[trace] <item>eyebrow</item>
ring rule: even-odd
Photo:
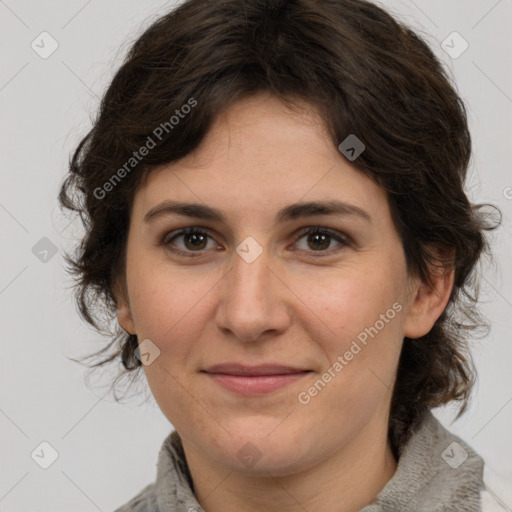
[[[280,223],[306,217],[326,215],[333,215],[358,217],[370,223],[372,222],[372,218],[366,211],[355,205],[348,203],[335,200],[328,201],[317,201],[296,203],[283,208],[276,214],[276,222]],[[195,203],[190,203],[167,200],[152,208],[144,215],[144,222],[151,222],[158,218],[172,214],[215,221],[227,224],[227,217],[223,211],[203,204]]]

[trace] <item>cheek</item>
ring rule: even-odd
[[[315,326],[309,333],[311,338],[320,345],[324,353],[324,375],[329,391],[323,396],[326,401],[333,400],[341,409],[352,408],[356,410],[362,407],[362,399],[370,409],[391,390],[396,371],[402,339],[401,332],[403,306],[394,281],[389,279],[389,273],[365,268],[365,272],[346,273],[341,277],[325,281],[317,294],[311,295],[310,287],[311,310],[317,315],[310,314],[310,326]],[[320,383],[317,390],[324,389]],[[316,315],[321,321],[315,320]]]
[[[364,341],[364,333],[368,333],[368,328],[375,335],[375,330],[370,328],[375,327],[385,337],[392,332],[396,334],[400,316],[399,310],[403,308],[400,302],[401,298],[388,273],[381,270],[363,269],[363,271],[356,271],[327,276],[323,279],[316,279],[314,284],[305,282],[303,288],[298,294],[308,298],[305,302],[309,307],[313,319],[315,314],[320,321],[316,322],[320,329],[316,334],[317,339],[324,339],[330,349],[340,350],[347,349],[353,339],[359,338]],[[316,325],[312,321],[310,325]]]
[[[308,384],[298,390],[301,394],[296,399],[298,410],[304,419],[301,428],[309,431],[301,434],[301,438],[315,437],[319,417],[327,437],[343,440],[351,439],[367,425],[378,411],[383,412],[388,406],[391,396],[401,344],[400,330],[401,316],[399,300],[393,285],[389,283],[389,273],[372,271],[367,268],[365,272],[341,273],[334,279],[326,279],[321,291],[314,295],[310,295],[312,303],[308,316],[309,326],[316,326],[307,333],[322,350],[323,367]],[[312,423],[308,418],[316,418]]]
[[[181,344],[186,344],[188,338],[193,340],[194,328],[200,324],[197,320],[203,313],[205,295],[214,283],[209,284],[207,276],[197,270],[181,269],[164,262],[155,263],[145,262],[140,258],[133,272],[128,274],[131,308],[135,325],[140,336],[150,339],[160,346],[164,347],[169,339],[173,340],[173,345],[178,351]]]
[[[151,364],[143,367],[149,385],[155,400],[163,413],[173,425],[186,431],[191,421],[208,431],[208,423],[214,415],[205,414],[204,407],[199,407],[200,397],[191,386],[190,377],[196,369],[194,365],[197,358],[197,344],[211,311],[206,309],[208,300],[208,290],[216,283],[215,278],[209,283],[207,276],[195,271],[181,272],[168,265],[145,266],[144,272],[140,271],[133,276],[130,290],[131,304],[134,320],[139,336],[139,343],[144,339],[150,339],[159,349],[159,355]]]

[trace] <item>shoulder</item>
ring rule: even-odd
[[[458,472],[468,468],[466,461],[474,457],[474,475],[481,474],[478,483],[481,512],[512,512],[512,475],[506,478],[494,471],[482,457],[466,442],[445,428],[439,420],[433,421],[433,414],[430,418],[430,428],[435,437],[437,442],[441,441],[441,447],[445,446],[441,456],[450,468],[457,468]],[[449,478],[449,470],[445,465],[443,478]],[[476,478],[474,483],[477,483]]]
[[[481,498],[482,512],[512,512],[512,476],[507,480],[495,472],[486,464],[484,465],[483,482],[483,486],[481,494]]]
[[[155,484],[153,483],[146,486],[135,496],[128,502],[115,510],[114,512],[157,512],[158,508],[156,499]]]
[[[145,487],[127,503],[113,512],[167,512],[177,510],[202,510],[193,492],[193,485],[180,437],[177,431],[173,430],[163,441],[158,457],[157,466],[157,473],[155,481]]]

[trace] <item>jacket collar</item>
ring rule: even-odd
[[[372,502],[363,508],[360,512],[379,512],[418,511],[443,512],[452,511],[481,512],[480,495],[483,485],[483,460],[470,446],[444,428],[429,410],[417,429],[401,449],[401,453],[395,473]],[[155,499],[161,512],[189,512],[193,509],[198,512],[204,512],[194,495],[192,478],[188,468],[180,436],[177,431],[173,431],[165,440],[159,454],[157,466],[157,477],[154,485]]]

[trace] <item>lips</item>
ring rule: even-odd
[[[300,373],[309,371],[309,370],[301,368],[282,365],[269,364],[253,366],[249,366],[238,364],[221,364],[212,366],[205,370],[207,373],[232,375],[241,376],[257,376],[280,375],[285,375],[295,373]]]
[[[204,373],[223,389],[239,395],[254,396],[261,396],[278,390],[288,386],[300,380],[310,373],[310,370],[282,365],[273,364],[269,364],[254,366],[249,366],[237,364],[222,364],[212,366],[207,369],[202,371]]]

